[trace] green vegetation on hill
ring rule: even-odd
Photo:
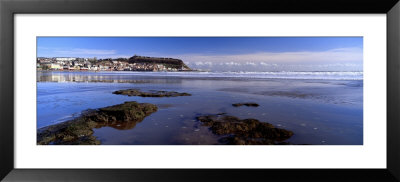
[[[181,68],[183,68],[187,70],[191,70],[182,60],[173,58],[167,58],[151,57],[139,56],[135,55],[127,60],[130,63],[140,63],[157,64],[161,64],[169,68],[183,69]]]

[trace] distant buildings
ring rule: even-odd
[[[78,58],[68,57],[58,57],[54,59],[57,61],[73,61],[77,59]]]
[[[48,58],[44,57],[37,57],[37,70],[55,70],[78,71],[185,71],[192,70],[185,65],[181,66],[174,65],[170,63],[167,64],[162,62],[140,62],[129,63],[129,60],[124,58],[112,59],[110,58],[97,60],[97,57],[91,58],[85,58],[63,57]]]

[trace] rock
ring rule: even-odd
[[[293,135],[293,132],[284,129],[276,128],[271,124],[259,121],[255,119],[245,119],[241,120],[237,117],[224,115],[225,114],[219,115],[212,115],[200,116],[196,118],[205,125],[203,126],[208,126],[213,133],[218,135],[225,136],[219,141],[224,144],[247,145],[253,145],[258,144],[267,145],[280,144],[285,140],[289,138]]]
[[[191,94],[186,93],[182,93],[171,91],[156,91],[152,90],[148,92],[144,92],[137,89],[128,89],[124,90],[119,90],[112,93],[114,94],[131,96],[150,97],[168,97],[187,96],[191,96]]]
[[[88,110],[82,113],[82,115],[76,119],[53,125],[42,128],[38,130],[37,139],[37,144],[42,145],[52,144],[71,145],[75,144],[84,145],[97,145],[101,143],[93,135],[93,128],[100,128],[106,126],[121,130],[131,129],[135,127],[137,123],[142,121],[144,118],[152,113],[157,111],[157,106],[148,103],[126,102],[121,104],[98,109],[96,110]]]
[[[232,104],[232,106],[237,107],[243,106],[244,105],[250,107],[257,107],[260,105],[256,103],[248,102],[250,103],[238,103]]]

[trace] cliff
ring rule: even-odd
[[[128,59],[128,62],[131,63],[136,63],[143,64],[143,63],[150,64],[161,64],[168,68],[174,68],[180,70],[191,70],[182,60],[173,58],[166,58],[156,57],[152,57],[138,56],[136,55]]]

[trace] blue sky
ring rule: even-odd
[[[289,67],[304,67],[299,69],[305,69],[305,67],[318,67],[326,69],[341,70],[362,71],[363,55],[363,37],[37,37],[37,57],[90,57],[105,58],[130,57],[135,54],[146,56],[169,57],[179,58],[193,67],[204,69],[221,69],[227,67],[253,67],[256,71],[260,65],[267,70],[274,68],[277,69],[289,69]]]

